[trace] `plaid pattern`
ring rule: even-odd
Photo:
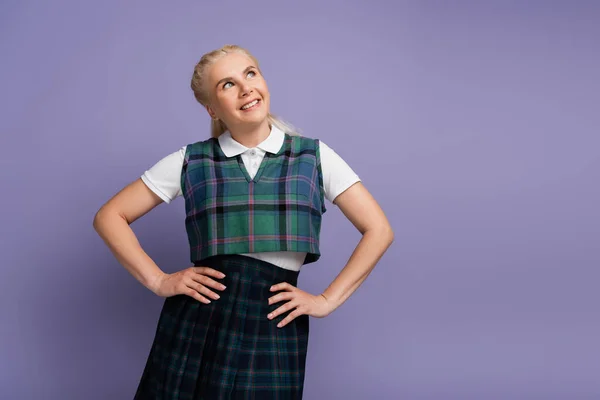
[[[318,140],[285,134],[284,144],[277,154],[266,153],[262,163],[255,177],[251,179],[240,156],[226,157],[215,138],[188,145],[185,154],[181,178],[181,184],[186,210],[185,223],[189,241],[192,262],[216,255],[279,251],[308,252],[305,264],[316,261],[320,257],[319,242],[322,215],[326,211],[324,199]]]
[[[135,396],[135,400],[294,400],[302,398],[309,329],[309,317],[303,314],[281,329],[275,325],[286,317],[287,312],[269,321],[266,315],[280,306],[282,302],[270,305],[267,300],[275,293],[268,291],[271,285],[285,281],[296,286],[299,272],[283,269],[263,261],[240,255],[212,257],[202,261],[202,266],[209,266],[226,274],[225,278],[218,280],[228,287],[223,291],[217,291],[221,297],[207,305],[184,295],[174,296],[166,299],[159,320],[152,348]]]

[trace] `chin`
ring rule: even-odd
[[[240,119],[241,122],[248,123],[260,123],[267,119],[268,115],[268,113],[262,112],[260,113],[254,113],[250,115],[243,115]]]

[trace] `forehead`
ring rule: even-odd
[[[252,59],[245,55],[240,53],[235,52],[225,55],[209,67],[207,73],[210,82],[216,82],[226,77],[234,77],[242,73],[247,67],[255,64]]]

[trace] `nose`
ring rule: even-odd
[[[243,97],[245,97],[252,93],[253,90],[252,90],[251,86],[245,83],[241,84],[240,85],[240,95]]]

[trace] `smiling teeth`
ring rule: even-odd
[[[254,100],[253,102],[249,103],[248,104],[243,106],[242,109],[244,109],[244,110],[249,108],[253,106],[258,103],[258,100]]]

